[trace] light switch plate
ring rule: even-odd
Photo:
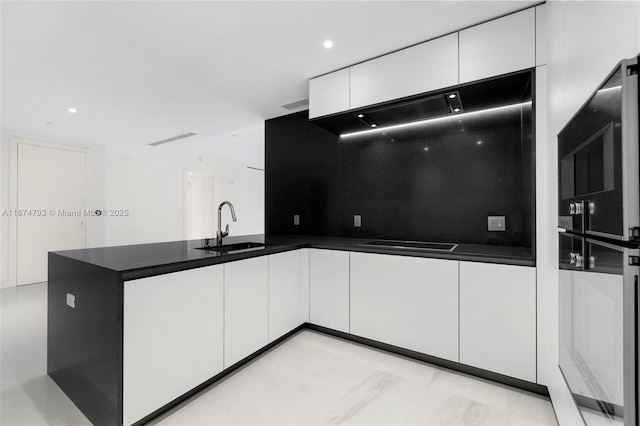
[[[488,231],[506,231],[506,225],[505,216],[488,216]]]
[[[354,215],[354,227],[361,227],[361,215]]]
[[[296,214],[293,218],[293,222],[294,226],[299,226],[300,224],[300,215]]]
[[[69,307],[73,308],[77,307],[75,305],[75,295],[70,293],[67,293],[66,296],[66,303]]]

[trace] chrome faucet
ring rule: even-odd
[[[222,232],[221,227],[221,213],[222,209],[225,204],[229,206],[231,213],[233,222],[237,221],[234,208],[232,204],[227,201],[223,201],[219,206],[218,210],[218,214],[217,218],[218,220],[217,227],[218,225],[216,240],[216,244],[221,247],[223,238],[229,234],[229,225],[227,224],[224,232]]]

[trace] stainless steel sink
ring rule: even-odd
[[[452,251],[459,245],[452,243],[424,242],[416,241],[386,240],[375,240],[359,244],[360,246],[379,247],[398,249],[417,250],[427,250],[448,251]]]
[[[241,243],[230,244],[218,246],[206,246],[195,248],[201,250],[211,251],[218,252],[235,252],[249,250],[261,249],[267,246],[263,243],[253,242],[239,242]]]

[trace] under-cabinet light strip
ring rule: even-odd
[[[382,127],[360,131],[341,134],[340,138],[346,138],[365,134],[378,133],[403,128],[418,126],[449,120],[457,119],[479,115],[504,111],[520,108],[527,105],[532,105],[531,101],[526,102],[486,109],[482,110],[451,115],[406,123]]]

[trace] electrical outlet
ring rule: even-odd
[[[361,227],[361,215],[354,215],[354,227]]]
[[[75,295],[70,293],[67,293],[66,296],[66,303],[69,307],[73,308],[77,307],[75,305]]]
[[[297,214],[293,216],[293,222],[294,226],[299,226],[300,224],[300,215]]]
[[[505,216],[488,216],[488,231],[506,231],[506,229]]]

